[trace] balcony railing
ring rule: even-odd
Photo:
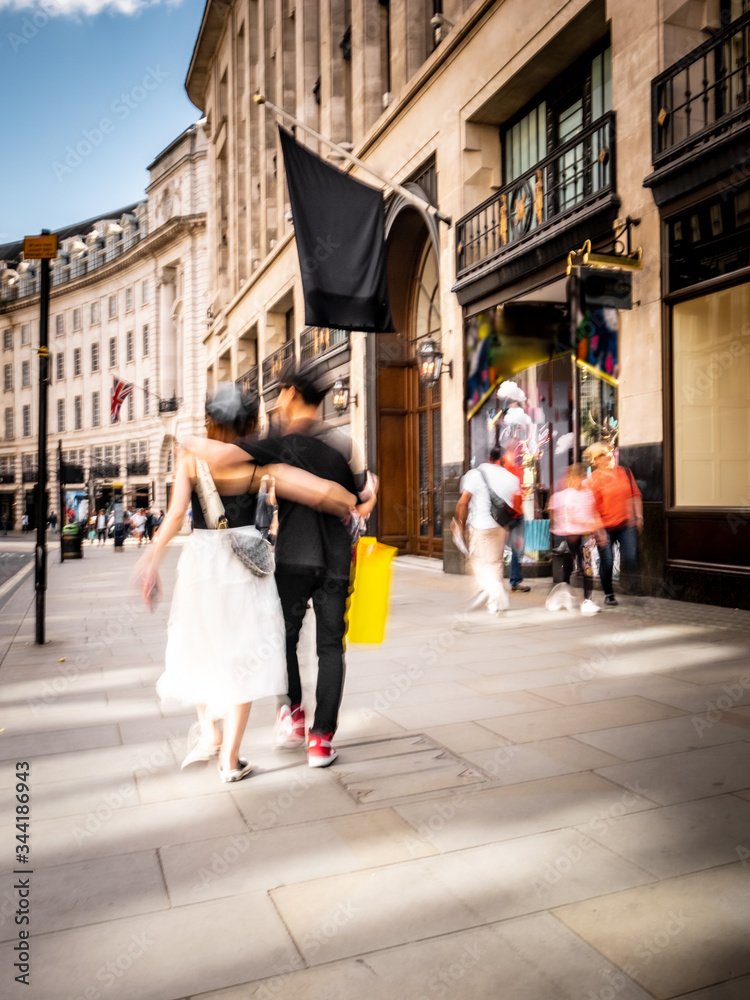
[[[750,117],[749,73],[750,51],[750,12],[739,17],[657,77],[652,82],[652,137],[654,166],[659,167],[692,148],[726,130],[737,121]]]
[[[177,412],[179,405],[179,399],[176,397],[172,397],[168,399],[159,399],[158,406],[158,411],[160,414]]]
[[[94,479],[117,479],[120,475],[120,467],[118,463],[109,463],[105,462],[90,466],[90,477]]]
[[[294,359],[294,341],[287,341],[282,347],[271,354],[262,361],[262,373],[263,391],[264,393],[278,384],[282,371],[287,364]]]
[[[127,464],[127,472],[128,476],[144,476],[149,474],[149,463],[145,460],[140,460],[138,461],[129,461]]]
[[[84,483],[84,470],[83,465],[63,463],[62,472],[62,480],[66,485]]]
[[[310,327],[303,332],[300,339],[300,360],[302,364],[316,359],[335,347],[348,342],[348,331],[336,328]]]
[[[22,480],[24,483],[29,482],[37,482],[38,476],[38,472],[36,468],[30,469],[22,469]]]
[[[0,484],[11,484],[15,483],[16,476],[14,472],[2,472],[0,475]]]
[[[259,388],[259,367],[255,365],[237,379],[236,384],[240,391],[252,394],[257,396]]]
[[[456,270],[458,280],[469,275],[549,225],[587,204],[602,199],[615,190],[615,115],[611,112],[595,121],[461,219],[456,226],[457,253]]]

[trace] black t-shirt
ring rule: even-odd
[[[320,512],[278,496],[279,518],[279,529],[275,552],[277,566],[288,570],[301,569],[325,570],[329,576],[339,579],[349,579],[351,556],[351,543],[348,531],[338,517]],[[357,493],[353,475],[345,458],[335,449],[317,437],[293,433],[280,438],[267,438],[261,441],[235,441],[260,465],[283,463],[307,471],[319,477],[339,484],[353,494]]]

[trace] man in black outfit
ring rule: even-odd
[[[301,626],[310,600],[316,617],[318,668],[315,717],[308,737],[308,762],[311,767],[328,766],[338,755],[331,742],[336,729],[344,679],[344,651],[345,619],[351,567],[351,540],[347,529],[339,518],[279,497],[279,528],[276,546],[276,581],[285,621],[289,704],[280,706],[275,729],[276,746],[297,747],[305,741],[305,723],[297,648]],[[283,462],[339,484],[352,493],[357,493],[354,477],[344,456],[319,436],[325,427],[318,422],[318,409],[325,395],[308,377],[293,373],[282,384],[277,404],[286,429],[283,436],[255,442],[237,442],[260,464]]]
[[[318,663],[315,716],[308,735],[308,764],[312,767],[327,767],[338,755],[331,742],[337,726],[345,672],[344,655],[345,620],[351,568],[351,537],[342,519],[279,497],[279,528],[275,549],[277,586],[285,620],[288,685],[288,702],[279,707],[275,729],[276,747],[295,748],[305,743],[305,722],[297,651],[300,629],[310,600],[315,614]],[[285,463],[341,485],[352,494],[357,494],[354,476],[342,451],[323,440],[330,429],[318,420],[318,409],[325,395],[308,376],[291,371],[283,380],[277,406],[284,425],[283,435],[257,441],[239,439],[234,443],[259,465]],[[185,443],[189,450],[204,455],[204,440],[192,438]]]

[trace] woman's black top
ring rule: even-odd
[[[237,495],[220,495],[224,507],[227,520],[227,527],[232,528],[254,525],[257,500],[257,494],[242,493]],[[207,529],[204,514],[197,494],[194,490],[191,494],[193,529]]]

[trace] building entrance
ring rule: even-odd
[[[428,337],[440,343],[439,277],[436,252],[417,212],[406,211],[394,225],[391,236],[394,241],[389,250],[389,275],[391,307],[397,334],[378,336],[377,408],[378,469],[380,474],[379,513],[379,538],[407,553],[441,558],[443,549],[443,494],[441,404],[440,384],[430,389],[419,382],[415,358],[419,346]]]

